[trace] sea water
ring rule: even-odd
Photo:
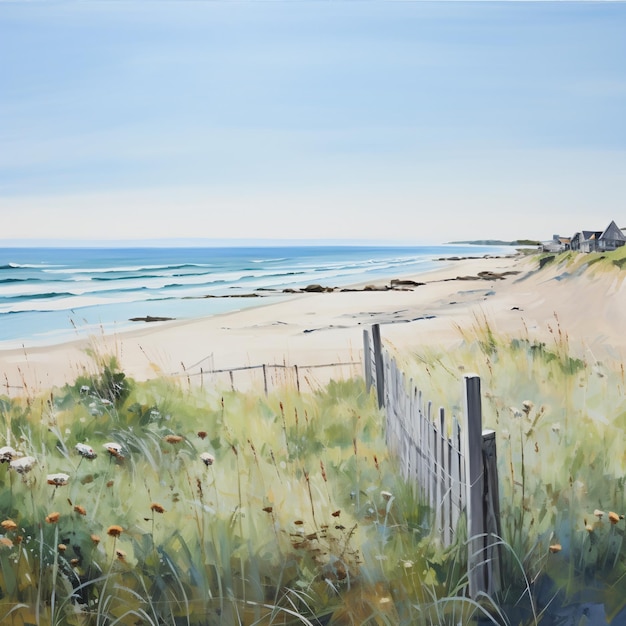
[[[447,245],[406,247],[360,246],[225,247],[189,248],[5,248],[0,250],[0,348],[52,344],[86,336],[90,334],[122,331],[138,324],[129,320],[148,316],[185,319],[207,316],[271,302],[283,296],[283,288],[299,289],[310,284],[337,287],[424,272],[438,267],[437,258],[453,256],[480,256],[512,251],[492,247]],[[256,294],[263,297],[223,297]]]

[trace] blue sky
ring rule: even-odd
[[[371,239],[426,242],[481,238],[551,237],[552,233],[604,228],[612,218],[626,228],[626,3],[516,2],[262,2],[154,1],[14,2],[0,1],[0,214],[3,224],[0,240],[176,238]]]

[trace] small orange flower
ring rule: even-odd
[[[198,431],[198,433],[197,434],[200,439],[204,440],[207,436],[207,432],[205,431]]]
[[[561,551],[563,549],[562,548],[561,544],[557,544],[550,545],[549,548],[550,553],[557,553]]]
[[[70,564],[74,567],[78,566],[80,562],[78,558],[74,558],[70,560]]]
[[[90,537],[92,542],[96,545],[100,543],[101,539],[98,535],[92,533]]]
[[[0,547],[5,548],[12,548],[14,544],[13,543],[10,538],[5,537],[1,537],[0,540]]]
[[[8,519],[1,522],[0,525],[5,531],[17,530],[17,524],[12,520]]]
[[[619,522],[620,518],[620,517],[617,513],[613,512],[609,512],[608,517],[611,524],[616,524]]]
[[[75,512],[83,516],[87,515],[86,514],[86,510],[83,506],[79,505],[75,505],[73,509]]]
[[[110,536],[115,537],[119,537],[123,531],[122,527],[118,525],[111,525],[107,530],[107,534]]]
[[[160,504],[156,503],[152,503],[150,509],[154,512],[158,513],[163,514],[165,511],[164,507]]]
[[[60,518],[60,513],[58,512],[52,512],[46,516],[45,521],[50,524],[57,523]]]
[[[183,440],[183,436],[173,434],[169,434],[164,437],[164,440],[169,443],[174,444],[179,443]]]
[[[123,562],[125,562],[126,557],[126,553],[122,550],[120,549],[116,549],[116,555],[117,559]]]
[[[65,552],[67,548],[66,544],[60,543],[58,546],[58,550],[61,552]]]

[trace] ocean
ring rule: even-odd
[[[181,319],[202,317],[269,303],[273,299],[286,297],[281,293],[284,288],[301,288],[313,283],[336,287],[423,272],[438,267],[437,258],[453,256],[479,256],[504,253],[512,250],[485,246],[444,245],[407,247],[337,246],[171,248],[5,248],[0,250],[0,349],[54,344],[95,334],[119,332],[144,323],[129,320],[148,316]],[[265,296],[248,298],[206,296],[232,296],[253,293]]]

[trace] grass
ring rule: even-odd
[[[480,375],[483,395],[483,425],[497,432],[502,530],[506,547],[505,579],[508,585],[497,600],[501,605],[520,597],[528,583],[534,595],[549,586],[562,603],[585,597],[604,603],[611,615],[624,608],[623,587],[626,577],[626,556],[623,546],[624,532],[626,456],[623,451],[623,434],[626,427],[626,398],[624,366],[620,363],[600,362],[574,353],[567,336],[556,317],[548,325],[552,341],[543,343],[530,337],[509,337],[496,334],[487,318],[477,319],[473,329],[459,330],[464,340],[461,348],[444,354],[428,351],[408,360],[406,367],[427,396],[460,414],[461,410],[461,377],[470,370]],[[609,511],[618,514],[609,520]]]
[[[473,329],[459,329],[464,345],[454,352],[405,355],[405,367],[429,398],[460,414],[462,374],[476,370],[482,380],[484,425],[497,431],[505,587],[497,597],[467,598],[466,547],[461,531],[458,543],[443,551],[423,523],[429,512],[419,503],[411,486],[403,483],[386,449],[381,411],[360,380],[333,382],[318,392],[301,395],[287,387],[269,395],[184,387],[164,377],[141,383],[126,378],[114,358],[98,357],[98,372],[63,388],[17,398],[0,397],[0,443],[36,460],[32,469],[21,474],[6,462],[0,464],[0,623],[20,625],[210,624],[466,624],[476,620],[496,624],[538,624],[553,607],[584,599],[603,602],[610,618],[623,609],[626,561],[623,548],[626,462],[621,441],[626,424],[625,375],[623,366],[576,354],[556,317],[550,323],[551,341],[543,343],[530,336],[506,337],[495,332],[487,319],[477,319]],[[68,474],[68,484],[49,484],[49,474]],[[92,447],[97,456],[79,453],[77,443]]]
[[[0,621],[4,624],[177,624],[359,624],[432,623],[433,615],[470,615],[478,609],[470,604],[440,605],[462,578],[461,570],[448,571],[419,521],[424,518],[410,488],[401,482],[385,448],[381,414],[360,380],[333,382],[320,392],[300,395],[288,388],[267,397],[254,393],[184,388],[164,377],[140,384],[125,377],[115,359],[103,360],[98,375],[78,378],[73,385],[39,395],[0,399],[0,443],[36,460],[31,470],[20,473],[7,462],[0,464]],[[66,484],[50,484],[50,475],[61,472],[69,476]]]

